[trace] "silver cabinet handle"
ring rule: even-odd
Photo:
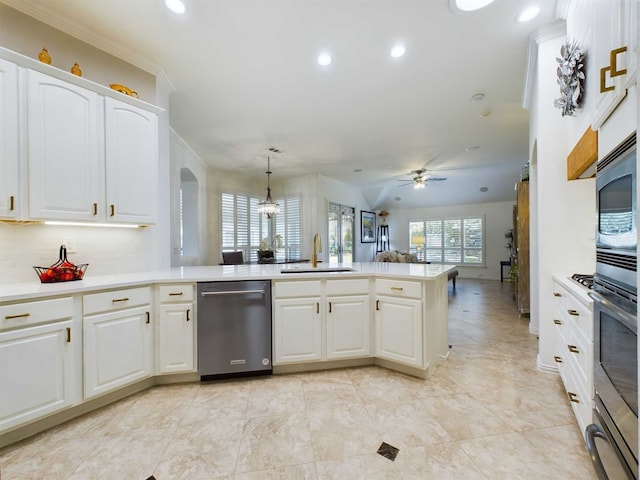
[[[205,292],[201,292],[201,296],[205,297],[205,296],[228,295],[249,294],[253,293],[264,294],[265,290],[261,289],[263,290],[245,290],[225,291]]]

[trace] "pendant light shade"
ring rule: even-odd
[[[270,170],[270,159],[268,156],[268,167],[266,172],[267,176],[267,195],[265,200],[259,203],[257,208],[258,212],[266,215],[270,219],[275,214],[280,213],[280,208],[279,204],[273,201],[271,196],[270,181],[270,176],[272,172]]]

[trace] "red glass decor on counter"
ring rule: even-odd
[[[81,280],[83,277],[89,264],[83,264],[75,265],[67,260],[67,250],[65,245],[60,246],[59,260],[54,264],[49,267],[43,267],[35,266],[33,267],[42,283],[49,283]]]

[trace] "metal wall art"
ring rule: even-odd
[[[555,58],[558,63],[557,73],[561,96],[554,101],[554,106],[562,110],[562,116],[572,116],[579,106],[583,93],[584,88],[583,84],[585,79],[584,66],[584,54],[576,42],[567,41],[561,48],[561,57]]]

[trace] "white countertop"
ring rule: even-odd
[[[553,278],[560,283],[582,303],[589,308],[592,308],[593,300],[587,295],[591,290],[585,286],[575,281],[571,278],[572,274],[552,274]]]
[[[435,279],[458,267],[449,265],[402,263],[362,262],[349,264],[318,264],[317,272],[305,273],[292,273],[282,274],[281,270],[308,270],[312,267],[309,263],[272,265],[265,264],[182,267],[156,271],[97,276],[92,276],[89,269],[83,280],[67,282],[43,284],[36,278],[32,282],[0,285],[0,303],[31,299],[38,297],[67,295],[114,288],[119,288],[161,283],[266,279],[279,280],[289,280],[317,278],[372,277],[394,277],[417,280],[430,280]],[[348,272],[328,272],[322,270],[329,268],[353,268]]]

